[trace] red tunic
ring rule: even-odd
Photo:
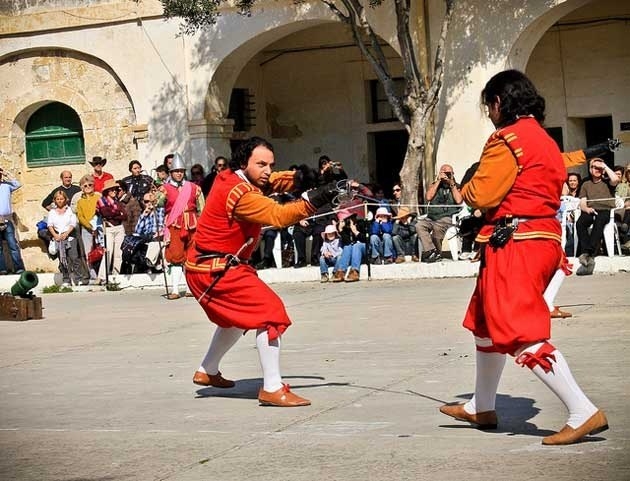
[[[314,207],[306,201],[300,200],[281,205],[264,196],[259,189],[229,170],[218,175],[208,196],[205,207],[199,220],[193,246],[189,249],[185,266],[188,285],[211,321],[222,327],[235,327],[246,330],[253,329],[267,329],[270,341],[282,334],[291,323],[281,299],[258,277],[255,269],[245,263],[230,268],[207,295],[202,295],[219,271],[224,271],[225,257],[203,260],[197,258],[205,252],[215,252],[235,255],[250,238],[255,241],[238,255],[241,260],[248,260],[257,243],[262,225],[267,224],[282,227],[293,224],[315,212]],[[279,192],[291,190],[293,173],[273,173],[270,182],[272,190]]]
[[[493,350],[510,354],[523,344],[546,340],[550,337],[550,313],[543,294],[557,268],[561,265],[563,258],[560,242],[562,229],[555,215],[559,207],[562,187],[566,174],[562,156],[556,145],[534,118],[522,118],[514,124],[495,132],[486,143],[478,172],[462,192],[465,201],[476,208],[487,209],[486,218],[489,223],[482,228],[477,240],[482,243],[487,243],[496,222],[507,215],[523,219],[513,237],[505,246],[498,248],[487,245],[483,247],[482,264],[476,286],[464,320],[464,326],[480,337],[490,337],[493,342]],[[494,182],[501,183],[503,179],[492,179],[493,173],[483,161],[489,162],[514,163],[516,169],[513,182],[493,205],[476,204],[474,192],[483,192]]]

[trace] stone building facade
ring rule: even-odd
[[[231,147],[249,135],[260,135],[273,141],[279,168],[302,162],[314,164],[322,153],[341,161],[353,177],[390,186],[401,163],[406,134],[388,109],[371,68],[354,45],[348,31],[319,0],[295,4],[291,1],[261,1],[249,19],[227,9],[215,25],[187,38],[178,35],[178,21],[164,21],[159,0],[42,0],[36,3],[17,0],[0,4],[0,165],[13,171],[24,186],[13,198],[21,223],[20,233],[28,268],[54,269],[36,240],[35,224],[44,214],[39,202],[59,181],[60,170],[71,169],[76,179],[91,169],[87,161],[96,154],[108,158],[107,170],[119,178],[127,174],[128,161],[138,159],[149,173],[169,152],[181,151],[189,166],[197,162],[207,167],[217,155],[230,155]],[[600,130],[617,136],[630,121],[630,64],[623,49],[629,30],[630,5],[612,0],[499,0],[492,2],[473,0],[457,4],[447,44],[447,64],[442,98],[436,114],[436,134],[433,164],[452,163],[459,177],[477,157],[491,126],[479,108],[479,92],[491,74],[511,66],[530,73],[548,100],[548,125],[566,149],[580,148]],[[34,159],[32,119],[44,107],[54,104],[79,118],[82,152],[55,163],[55,157]],[[400,72],[393,12],[389,3],[369,11],[394,72]],[[429,52],[434,51],[443,12],[442,0],[426,0]],[[630,149],[626,146],[616,154],[615,163],[629,163]],[[415,4],[411,18],[419,18]]]

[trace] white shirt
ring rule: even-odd
[[[70,208],[71,207],[66,207],[65,211],[61,212],[56,208],[52,209],[49,211],[47,220],[48,226],[53,226],[56,232],[60,234],[67,231],[71,227],[76,227],[77,223],[77,218]]]

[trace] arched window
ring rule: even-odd
[[[29,119],[26,128],[26,145],[27,165],[31,167],[66,164],[79,164],[85,162],[85,157],[83,133],[81,122],[77,113],[68,106],[58,102],[53,102],[38,109]]]

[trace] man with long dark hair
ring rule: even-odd
[[[481,264],[478,279],[463,324],[475,336],[477,373],[474,397],[465,404],[446,405],[440,408],[441,412],[459,420],[470,422],[480,429],[495,429],[498,423],[495,408],[495,397],[507,354],[514,356],[517,364],[527,367],[560,398],[569,411],[569,419],[561,431],[543,439],[545,445],[572,444],[590,434],[598,433],[608,428],[606,416],[585,395],[575,381],[567,363],[560,351],[550,343],[550,315],[543,293],[563,258],[561,246],[561,226],[556,217],[566,172],[562,155],[557,146],[541,126],[544,119],[545,102],[529,79],[520,71],[508,70],[494,75],[482,91],[482,101],[496,130],[486,142],[477,172],[461,191],[464,201],[472,207],[484,210],[486,222],[477,239],[481,244]]]
[[[186,264],[186,278],[192,292],[209,318],[217,327],[207,353],[193,379],[194,384],[224,388],[234,387],[235,383],[222,377],[218,367],[221,359],[243,334],[250,330],[256,331],[256,343],[262,369],[264,384],[258,394],[259,404],[284,407],[309,405],[310,401],[295,394],[282,381],[279,364],[280,338],[291,322],[280,298],[258,277],[255,269],[248,262],[254,250],[263,225],[271,225],[280,228],[290,225],[312,214],[318,207],[328,204],[336,194],[333,183],[304,193],[302,199],[280,204],[265,195],[274,192],[288,192],[314,185],[317,175],[306,166],[299,167],[297,171],[272,172],[275,163],[273,147],[265,139],[253,137],[242,144],[234,155],[230,167],[217,175],[198,224],[194,248],[189,249]]]

